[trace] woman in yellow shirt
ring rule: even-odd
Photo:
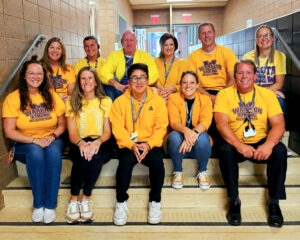
[[[255,84],[264,87],[268,88],[276,94],[279,101],[281,107],[285,115],[286,111],[285,104],[285,95],[281,91],[283,86],[286,73],[286,58],[285,54],[279,51],[274,49],[274,35],[273,31],[270,26],[266,25],[262,25],[257,29],[256,34],[256,47],[254,50],[247,53],[243,56],[243,59],[248,59],[252,60],[256,64],[257,70],[257,79],[255,80]]]
[[[73,69],[71,65],[66,64],[66,50],[64,45],[62,41],[56,37],[52,37],[47,43],[45,47],[43,56],[42,60],[45,66],[49,80],[50,85],[52,86],[62,99],[65,102],[72,93],[75,86],[75,74]]]
[[[178,48],[178,42],[175,36],[169,33],[165,33],[160,39],[160,45],[161,49],[159,57],[154,59],[157,66],[159,73],[159,78],[154,86],[157,88],[157,93],[167,102],[170,94],[179,91],[180,86],[179,82],[182,74],[184,71],[188,70],[188,65],[186,60],[179,58],[175,56],[175,52]]]
[[[33,196],[33,207],[32,222],[43,222],[47,224],[52,222],[56,219],[55,209],[57,205],[57,198],[60,182],[60,177],[62,165],[62,154],[63,144],[62,140],[58,138],[66,129],[66,124],[64,115],[65,111],[65,105],[58,95],[52,90],[49,90],[49,86],[45,70],[41,62],[37,61],[35,56],[30,60],[25,62],[21,70],[19,80],[19,88],[7,96],[4,101],[2,110],[3,126],[6,137],[14,141],[15,157],[19,160],[25,160],[28,176],[32,190]]]
[[[210,187],[210,181],[208,177],[207,169],[206,169],[211,150],[211,145],[209,136],[206,132],[211,124],[212,118],[212,102],[208,96],[200,94],[198,90],[199,86],[199,81],[195,72],[191,71],[187,71],[182,74],[180,82],[180,92],[170,95],[167,106],[169,115],[170,125],[173,131],[169,134],[167,142],[168,151],[172,160],[174,167],[172,186],[174,188],[183,188],[182,158],[196,158],[198,161],[198,173],[196,177],[200,188],[207,189]]]
[[[92,210],[92,203],[90,199],[93,188],[100,173],[103,164],[110,160],[112,156],[112,150],[113,144],[110,139],[111,135],[111,127],[109,119],[109,114],[112,103],[111,99],[105,95],[95,69],[88,67],[84,67],[78,72],[76,84],[73,94],[66,104],[66,111],[67,123],[71,144],[71,157],[73,164],[71,175],[71,197],[67,208],[66,217],[67,223],[72,224],[80,222],[89,222],[93,221],[94,217]],[[79,197],[81,186],[83,186],[83,194],[79,203]]]

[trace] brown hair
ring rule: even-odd
[[[174,43],[175,48],[175,52],[178,48],[178,43],[177,39],[174,35],[169,33],[166,33],[162,35],[159,41],[161,50],[160,49],[159,58],[164,58],[163,49],[165,43],[168,39],[172,39]]]
[[[265,28],[269,29],[270,33],[271,31],[272,36],[274,36],[274,33],[270,26],[266,25],[261,25],[263,26],[258,27],[255,33],[255,38],[257,38],[258,32],[260,29]],[[273,63],[274,61],[274,42],[272,42],[270,56],[270,63]],[[257,63],[257,58],[258,58],[260,54],[258,45],[257,44],[256,42],[255,53],[255,63]]]

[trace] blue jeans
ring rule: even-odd
[[[103,89],[106,95],[110,97],[112,100],[113,101],[117,98],[123,94],[123,92],[118,90],[114,87],[110,85],[104,85],[103,83]],[[115,77],[114,76],[114,80],[120,83],[122,83]]]
[[[28,176],[32,190],[33,196],[33,208],[39,208],[43,207],[45,208],[52,209],[56,208],[57,204],[57,197],[60,184],[60,177],[62,165],[62,159],[63,141],[60,139],[55,139],[47,148],[43,148],[36,144],[30,143],[31,144],[16,142],[15,145],[15,155],[17,160],[22,159],[27,162],[21,161],[26,164],[26,167]]]
[[[285,99],[280,97],[277,97],[278,100],[280,105],[283,112],[284,118],[286,117],[286,112]]]
[[[169,153],[173,163],[174,167],[174,171],[182,172],[182,162],[183,158],[194,158],[198,160],[198,168],[199,172],[205,171],[206,169],[211,150],[211,146],[208,134],[206,133],[205,132],[199,135],[198,139],[195,144],[192,148],[191,152],[188,152],[184,154],[179,152],[180,147],[184,139],[184,135],[181,133],[177,131],[173,131],[169,134],[167,143],[168,149],[168,153]]]

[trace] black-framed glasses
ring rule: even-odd
[[[274,35],[272,33],[268,33],[264,35],[259,35],[258,34],[257,39],[265,39],[263,38],[268,39],[270,38]]]
[[[137,83],[138,81],[142,83],[146,82],[148,80],[147,76],[142,75],[142,76],[139,77],[135,76],[130,77],[130,81],[133,83]]]

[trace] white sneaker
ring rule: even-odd
[[[202,189],[209,189],[211,185],[210,180],[209,180],[207,171],[202,171],[204,172],[199,172],[196,177],[198,181],[199,187]]]
[[[114,224],[120,226],[125,225],[127,221],[127,216],[128,210],[127,205],[127,201],[123,201],[125,202],[117,202],[115,207],[114,218]]]
[[[56,218],[56,213],[54,209],[50,209],[44,208],[44,223],[47,224],[52,223]]]
[[[32,221],[35,222],[42,222],[44,217],[44,211],[43,207],[39,208],[34,208],[32,215]]]
[[[149,208],[148,223],[152,224],[156,224],[160,223],[162,215],[161,210],[161,206],[160,202],[159,202],[151,201],[153,202],[149,202]]]
[[[94,216],[92,210],[92,201],[90,200],[82,200],[80,206],[81,222],[86,223],[92,222],[94,220]]]
[[[182,172],[178,172],[174,171],[173,174],[172,183],[172,187],[176,189],[181,189],[183,186],[183,174]]]
[[[80,222],[80,216],[79,201],[70,201],[67,208],[66,213],[66,222],[70,224],[75,224]]]

